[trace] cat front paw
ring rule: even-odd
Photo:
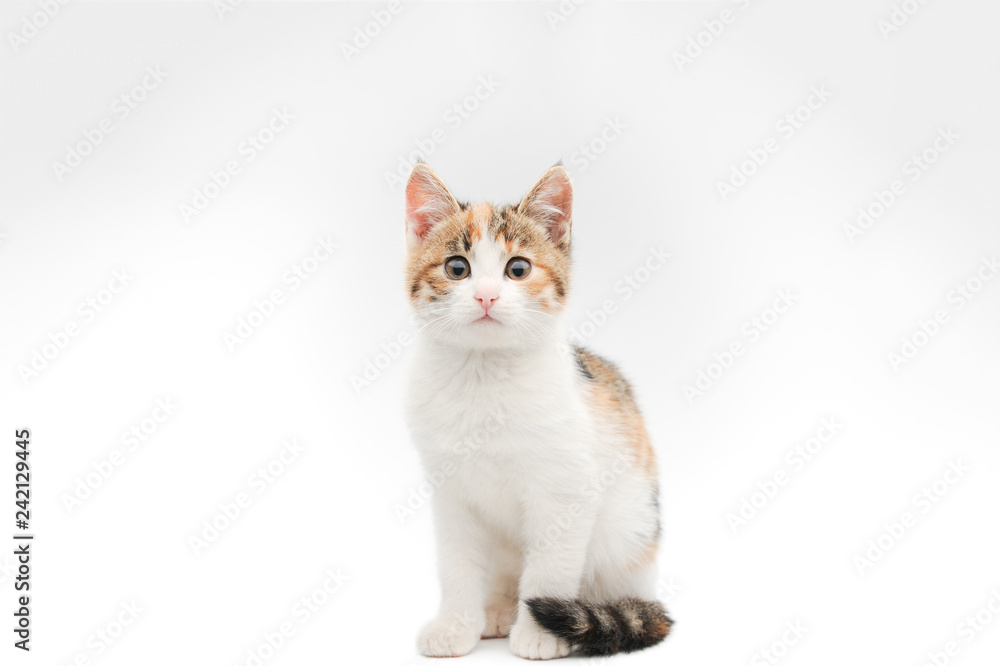
[[[525,659],[540,660],[559,658],[570,655],[571,646],[564,640],[557,637],[541,628],[537,623],[529,618],[515,622],[510,632],[510,645],[514,654]]]
[[[427,624],[420,633],[418,639],[418,650],[422,655],[430,657],[461,657],[472,651],[479,639],[482,629],[482,622],[474,623],[465,618],[443,618],[439,617]]]

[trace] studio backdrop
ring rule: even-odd
[[[657,458],[661,528],[656,595],[676,622],[665,643],[613,661],[622,664],[887,664],[987,666],[1000,655],[1000,440],[1000,203],[1000,5],[990,0],[738,0],[718,2],[314,2],[17,0],[0,9],[0,374],[3,664],[406,665],[432,663],[417,652],[417,635],[439,604],[431,503],[447,475],[425,474],[404,419],[404,389],[421,325],[411,314],[405,276],[404,187],[418,159],[430,165],[461,201],[516,204],[544,171],[561,160],[573,184],[572,284],[568,294],[566,339],[614,361],[631,383]],[[505,640],[483,641],[461,663],[519,663]]]

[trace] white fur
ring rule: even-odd
[[[420,633],[419,650],[427,656],[457,656],[471,652],[480,636],[503,635],[515,613],[515,600],[521,600],[510,635],[513,653],[536,660],[567,655],[570,647],[538,628],[523,603],[526,598],[553,596],[603,602],[630,596],[655,599],[655,563],[642,563],[658,518],[650,500],[656,480],[636,462],[623,434],[590,410],[586,384],[567,345],[561,314],[540,311],[511,280],[501,280],[500,296],[490,312],[500,323],[472,323],[483,311],[472,295],[476,282],[471,278],[458,283],[449,298],[417,311],[424,325],[415,344],[409,390],[408,419],[426,474],[446,478],[433,497],[442,597],[438,616]],[[503,261],[499,248],[477,247],[471,275],[502,275]]]

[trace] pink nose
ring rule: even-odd
[[[475,297],[481,304],[484,310],[484,312],[488,314],[489,310],[498,298],[498,294],[494,291],[490,290],[482,290],[476,292]]]

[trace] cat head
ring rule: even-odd
[[[416,164],[406,185],[407,284],[410,300],[423,329],[435,340],[473,348],[524,346],[549,343],[565,304],[569,283],[572,188],[567,172],[561,165],[548,169],[519,204],[498,206],[489,203],[471,204],[459,203],[436,173],[424,163]]]

